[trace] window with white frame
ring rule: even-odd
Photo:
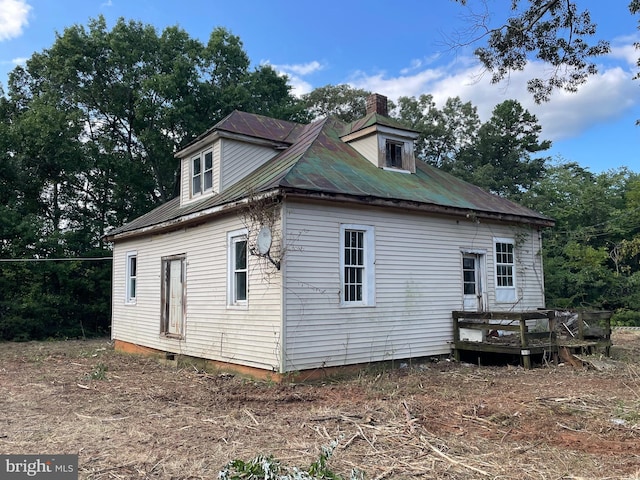
[[[248,231],[243,229],[228,233],[228,257],[229,261],[228,276],[228,304],[231,306],[246,306],[248,299],[248,262],[247,239]]]
[[[390,168],[403,169],[403,143],[395,141],[387,140],[385,149],[386,153],[386,157],[385,166]]]
[[[125,302],[131,304],[136,303],[137,285],[137,252],[128,252],[126,255],[126,271],[125,275],[126,279],[125,294]]]
[[[515,247],[513,239],[499,238],[494,239],[495,251],[495,268],[496,290],[496,301],[501,302],[512,302],[516,300],[516,293]]]
[[[213,153],[211,150],[192,158],[192,196],[196,196],[212,190],[213,188]]]
[[[341,305],[346,306],[369,306],[375,304],[374,239],[374,227],[368,226],[346,224],[341,226],[341,239],[340,243],[341,255],[340,275],[341,279]]]

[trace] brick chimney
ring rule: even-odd
[[[376,93],[374,93],[367,97],[366,102],[366,114],[376,113],[386,117],[388,114],[387,97]]]

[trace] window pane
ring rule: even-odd
[[[513,280],[512,267],[510,266],[505,266],[505,286],[513,286]]]
[[[246,241],[235,241],[235,266],[236,270],[246,269],[247,262],[246,249]]]
[[[204,165],[205,171],[213,169],[212,168],[212,152],[207,152],[205,155],[205,167]]]
[[[192,191],[194,195],[195,194],[201,193],[201,177],[199,176],[194,176],[193,179]]]
[[[241,272],[236,272],[235,277],[235,301],[245,301],[247,298],[247,274],[246,270]]]
[[[402,168],[402,145],[398,143],[390,142],[388,141],[386,144],[386,166],[396,168]]]
[[[129,298],[133,299],[136,298],[136,278],[130,278],[129,294]]]
[[[136,274],[137,266],[137,259],[135,256],[131,256],[133,257],[130,257],[130,267],[129,265],[130,271],[129,269],[130,276],[135,277],[137,273]]]
[[[212,171],[208,171],[203,174],[204,178],[204,191],[209,190],[212,188]]]
[[[466,283],[465,281],[464,286],[464,294],[467,295],[473,295],[476,293],[475,290],[475,283]]]
[[[193,175],[199,175],[201,172],[201,163],[200,158],[194,158],[193,161]]]

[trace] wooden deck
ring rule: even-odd
[[[581,353],[589,353],[601,347],[608,356],[611,343],[610,312],[586,312],[578,314],[578,330],[575,335],[558,317],[555,310],[538,310],[527,312],[476,312],[452,311],[454,340],[453,345],[455,359],[460,360],[462,351],[473,351],[481,353],[494,353],[520,356],[524,367],[528,369],[532,367],[531,357],[535,355],[549,355],[556,362],[559,349],[563,348],[569,351],[580,349]],[[530,327],[535,324],[534,332]],[[559,335],[559,331],[564,333]]]

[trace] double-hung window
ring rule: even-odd
[[[374,240],[374,227],[357,225],[341,225],[341,240],[340,244],[341,254],[341,305],[346,306],[369,306],[375,303]]]
[[[248,295],[248,263],[247,240],[247,230],[243,229],[228,233],[228,259],[229,263],[228,284],[228,304],[231,306],[243,306],[247,305]]]
[[[207,151],[202,154],[192,158],[192,196],[196,196],[206,192],[212,190],[213,186],[213,151]]]
[[[125,275],[126,279],[125,294],[125,302],[133,305],[136,301],[137,287],[137,252],[128,252],[126,255],[126,270]]]
[[[390,168],[403,169],[403,159],[402,157],[403,145],[401,142],[397,142],[388,140],[386,142],[386,159],[385,166]]]
[[[512,302],[516,300],[516,281],[515,258],[515,245],[512,239],[497,238],[494,240],[495,252],[495,269],[496,291],[496,301],[501,302]]]

